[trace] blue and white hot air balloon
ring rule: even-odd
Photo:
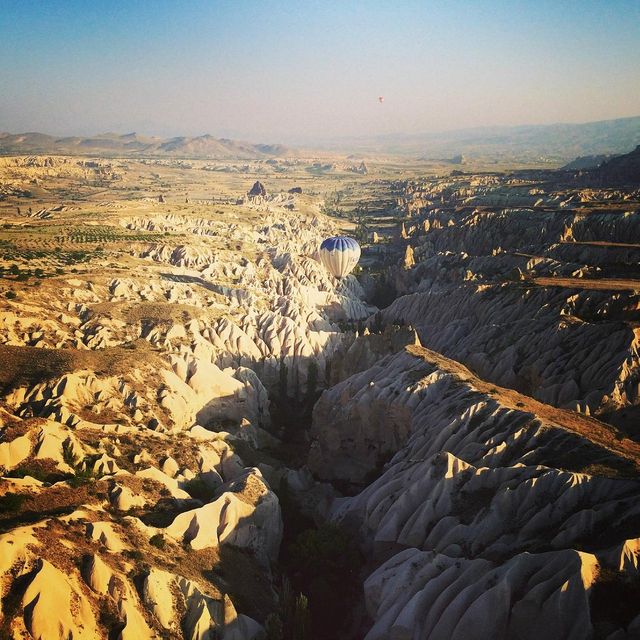
[[[358,263],[361,254],[361,250],[357,241],[352,238],[344,236],[337,236],[325,239],[321,244],[319,253],[322,264],[332,275],[339,279],[350,273]]]

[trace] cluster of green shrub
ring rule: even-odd
[[[4,267],[0,265],[0,278],[8,278],[20,282],[26,281],[32,278],[43,278],[50,277],[54,273],[48,273],[39,267],[33,269],[23,268],[22,269],[16,264],[14,264],[9,267]],[[5,295],[9,298],[15,297],[15,295],[11,296],[8,291]],[[55,273],[60,273],[57,269]]]
[[[313,637],[312,626],[308,597],[301,593],[296,594],[287,578],[283,576],[279,596],[279,606],[277,611],[269,615],[265,622],[265,628],[267,635],[267,640],[309,640]]]
[[[149,232],[141,233],[118,227],[102,225],[86,225],[66,229],[63,234],[56,236],[56,241],[63,243],[99,244],[123,241],[155,241],[161,233],[157,232]]]
[[[71,266],[88,262],[96,254],[103,253],[102,247],[96,247],[93,252],[77,250],[64,251],[60,248],[50,251],[11,251],[3,256],[5,260],[20,260],[29,261],[37,259],[48,259],[52,264],[62,265],[46,271],[41,267],[31,268],[22,267],[15,263],[9,266],[0,266],[0,278],[9,278],[18,281],[26,281],[31,278],[43,278],[65,274],[63,266]]]
[[[331,523],[327,523],[317,526],[300,511],[287,483],[284,479],[276,491],[281,505],[285,533],[280,554],[280,565],[284,573],[279,598],[279,609],[267,621],[268,640],[302,640],[306,638],[340,637],[346,630],[342,627],[352,619],[352,608],[362,597],[360,574],[364,559],[353,536],[343,529]],[[326,611],[331,611],[333,615],[327,616]]]

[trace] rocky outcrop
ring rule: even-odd
[[[256,181],[252,187],[248,192],[248,197],[265,197],[267,194],[266,188],[264,186],[260,181]]]
[[[400,297],[381,314],[386,322],[401,322],[414,325],[423,345],[464,363],[485,379],[516,389],[554,406],[572,408],[593,414],[639,403],[640,362],[638,356],[639,336],[628,313],[638,305],[638,295],[629,293],[617,293],[550,287],[506,285],[459,286],[453,289],[433,287],[427,291]]]
[[[640,487],[636,477],[640,456],[638,444],[621,438],[610,426],[571,412],[555,409],[507,389],[491,386],[457,363],[421,347],[411,346],[326,390],[315,407],[309,463],[315,475],[366,487],[354,496],[335,499],[329,510],[330,518],[354,534],[376,567],[364,584],[367,606],[374,622],[366,638],[407,637],[491,637],[508,639],[543,627],[552,638],[585,637],[593,633],[591,591],[603,571],[628,571],[629,579],[636,574],[634,533],[640,530],[640,511],[636,508]],[[566,613],[570,610],[572,623],[566,627]],[[559,597],[564,606],[548,605]]]
[[[365,582],[365,592],[368,609],[376,621],[365,637],[369,640],[417,637],[435,639],[467,640],[524,638],[533,640],[543,635],[551,640],[579,640],[593,634],[589,605],[589,592],[598,579],[598,560],[591,554],[572,551],[557,553],[517,555],[500,567],[488,560],[458,560],[442,555],[410,548],[397,554],[375,571]],[[633,622],[633,629],[639,629],[639,619]]]
[[[640,185],[640,144],[634,150],[627,154],[614,157],[605,161],[596,168],[589,171],[586,178],[590,184],[595,184],[599,186],[624,185]]]
[[[334,227],[306,197],[304,214],[285,209],[297,195],[282,193],[242,204],[241,215],[210,215],[204,205],[149,198],[133,202],[124,216],[121,203],[95,203],[106,224],[88,225],[71,210],[51,209],[75,219],[53,243],[76,242],[82,247],[93,239],[102,244],[72,276],[48,268],[49,277],[25,299],[1,296],[0,333],[2,404],[0,411],[0,567],[3,607],[0,634],[14,637],[221,638],[236,640],[266,637],[261,623],[277,608],[273,567],[280,550],[283,528],[279,499],[253,463],[258,447],[279,445],[270,432],[270,395],[314,394],[328,383],[331,359],[347,338],[337,323],[369,317],[372,311],[353,276],[337,285],[312,255]],[[53,161],[37,171],[76,169]],[[296,470],[277,469],[281,475],[297,479]],[[46,224],[49,218],[42,215],[27,224]],[[60,263],[67,254],[51,253]]]
[[[456,172],[440,177],[396,179],[355,159],[227,162],[146,159],[103,161],[52,158],[0,159],[0,196],[9,199],[1,224],[5,269],[0,302],[0,563],[3,637],[222,638],[233,640],[279,636],[278,625],[305,627],[307,593],[314,622],[322,615],[323,566],[302,586],[296,566],[275,566],[283,550],[299,554],[317,542],[324,547],[308,556],[349,556],[350,575],[328,576],[335,590],[355,580],[361,551],[364,589],[353,589],[343,617],[352,636],[372,638],[598,638],[631,640],[640,628],[637,588],[640,562],[640,450],[633,425],[640,403],[638,296],[640,229],[634,185],[581,187],[577,176],[552,171]],[[378,244],[364,247],[362,265],[373,273],[335,281],[317,261],[320,242],[338,229],[321,211],[360,203],[376,213],[364,230]],[[247,195],[236,191],[249,174],[274,183],[271,194],[258,181]],[[306,455],[308,412],[315,398],[308,465],[289,469]],[[350,175],[349,184],[324,205],[317,194],[337,187]],[[297,505],[304,517],[283,535],[283,513],[291,523]],[[122,180],[111,201],[100,201],[106,184]],[[15,199],[35,195],[41,202],[34,213]],[[321,526],[290,543],[297,527],[307,528],[312,520]],[[367,302],[367,294],[388,307],[379,312]],[[284,569],[296,585],[276,584]],[[72,207],[59,200],[77,193]]]
[[[60,479],[53,485],[30,479],[0,482],[0,494],[11,509],[40,508],[65,511],[59,505],[82,503],[82,507],[67,515],[47,515],[33,526],[18,527],[0,536],[0,571],[4,577],[2,594],[18,592],[22,600],[12,606],[3,628],[41,638],[76,637],[94,638],[117,631],[121,638],[153,638],[167,630],[186,638],[204,637],[223,631],[223,638],[264,638],[264,630],[252,617],[238,613],[223,584],[207,574],[212,564],[199,563],[196,553],[219,552],[220,544],[243,550],[252,558],[243,562],[268,575],[279,548],[282,530],[279,502],[257,469],[246,468],[224,439],[211,432],[208,439],[186,436],[183,440],[144,430],[129,441],[124,430],[108,440],[96,439],[95,431],[86,427],[73,430],[48,420],[13,421],[13,430],[41,424],[41,437],[34,442],[25,460],[15,461],[20,469],[53,469]],[[149,464],[149,450],[158,452],[158,447],[173,454],[163,457],[162,470]],[[168,526],[153,526],[164,508],[176,514]],[[194,500],[184,487],[209,501]],[[209,518],[212,508],[219,517]],[[112,455],[103,453],[106,445]],[[109,502],[101,501],[108,494]]]
[[[218,497],[204,506],[180,514],[165,531],[167,535],[195,549],[215,548],[223,544],[230,544],[249,551],[267,566],[276,559],[279,549],[282,536],[282,521],[278,500],[265,483],[258,469],[253,469],[232,480],[228,485],[223,485],[217,490]]]
[[[324,392],[314,408],[312,431],[313,440],[309,460],[312,471],[322,478],[337,478],[359,483],[394,455],[421,463],[443,450],[479,467],[522,464],[545,465],[581,470],[600,463],[631,472],[635,465],[634,459],[626,457],[639,448],[628,439],[623,446],[615,429],[588,417],[553,409],[528,397],[487,384],[456,363],[428,350],[415,346],[403,352],[380,359],[371,367],[350,377]],[[563,446],[575,453],[578,466],[561,455]]]

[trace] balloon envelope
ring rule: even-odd
[[[342,278],[351,272],[358,262],[361,254],[361,250],[357,241],[352,238],[344,236],[330,237],[323,241],[320,247],[320,259],[325,268],[334,276],[338,278]]]

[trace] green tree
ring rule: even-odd
[[[280,362],[279,375],[279,399],[282,401],[286,400],[287,396],[288,384],[288,368],[285,362],[283,357]]]
[[[317,390],[318,374],[318,366],[315,360],[311,359],[309,363],[307,375],[307,386],[305,402],[310,405],[314,403],[316,395]]]

